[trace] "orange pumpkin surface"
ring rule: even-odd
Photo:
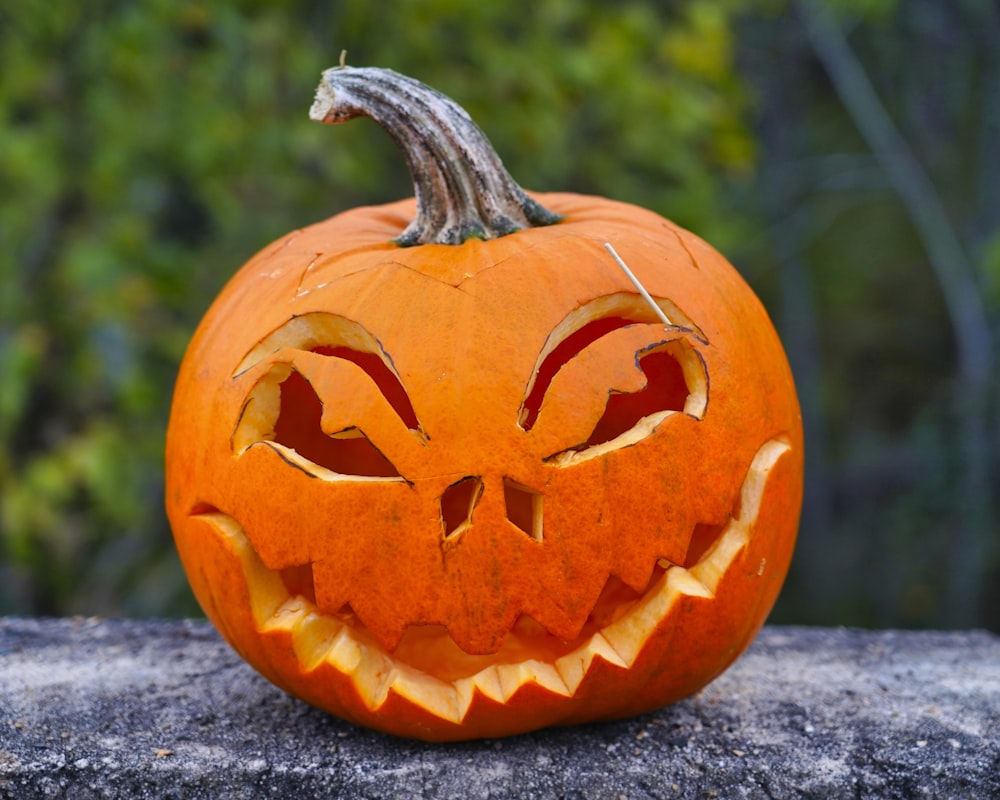
[[[777,596],[791,557],[802,491],[802,429],[793,383],[780,343],[761,304],[730,264],[702,240],[652,212],[606,199],[564,194],[527,195],[511,182],[473,124],[445,97],[387,70],[340,68],[326,72],[312,116],[333,123],[361,113],[376,117],[401,143],[416,181],[417,199],[350,211],[284,236],[240,269],[211,307],[190,344],[178,377],[167,440],[167,509],[194,595],[225,638],[261,673],[293,694],[346,719],[392,733],[437,741],[506,735],[540,727],[636,714],[694,693],[728,666],[753,639]],[[614,260],[609,243],[652,297],[645,299]],[[437,128],[411,123],[429,105]],[[499,186],[488,204],[475,195],[485,186]]]

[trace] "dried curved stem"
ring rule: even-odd
[[[362,115],[371,118],[392,137],[403,152],[414,183],[418,214],[396,241],[403,246],[432,243],[456,245],[470,238],[492,239],[525,228],[556,223],[561,218],[530,198],[508,173],[484,134],[461,107],[439,92],[415,80],[388,69],[374,68],[336,67],[324,71],[309,118],[334,125]]]

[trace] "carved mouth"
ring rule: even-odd
[[[193,515],[209,524],[239,558],[250,595],[251,611],[259,633],[287,632],[303,671],[310,672],[325,663],[352,677],[359,694],[370,711],[379,709],[392,691],[445,720],[461,723],[477,692],[502,704],[529,682],[565,697],[573,696],[596,658],[627,670],[682,596],[713,598],[720,581],[753,533],[771,470],[791,446],[781,437],[764,443],[753,458],[729,519],[692,565],[679,566],[660,559],[647,589],[641,594],[628,589],[612,577],[584,630],[572,642],[556,638],[532,620],[522,617],[495,654],[470,656],[459,649],[442,625],[411,625],[396,650],[388,653],[351,613],[323,614],[305,592],[293,594],[281,572],[266,568],[239,523],[222,511]]]

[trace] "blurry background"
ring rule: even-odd
[[[157,0],[64,4],[22,0],[0,11],[0,614],[188,615],[198,613],[176,559],[162,507],[162,446],[174,375],[193,328],[221,285],[251,254],[282,233],[356,205],[394,200],[411,193],[405,166],[388,138],[367,120],[334,129],[309,122],[306,116],[320,72],[347,50],[350,64],[388,66],[415,76],[459,100],[487,132],[516,179],[529,189],[592,192],[649,207],[694,230],[724,251],[762,297],[784,339],[798,381],[808,437],[808,486],[797,557],[772,621],[875,626],[985,626],[1000,631],[997,338],[1000,321],[1000,6],[993,0],[537,0],[528,6],[472,0],[228,2]]]

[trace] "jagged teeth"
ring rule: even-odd
[[[503,681],[500,675],[500,668],[495,665],[490,665],[472,676],[455,681],[460,719],[464,716],[465,710],[470,706],[476,691],[488,698],[501,703],[506,700],[503,688]]]
[[[345,635],[345,627],[340,620],[323,614],[314,609],[302,616],[296,625],[293,640],[297,645],[296,656],[307,671],[312,671],[327,658],[336,645]]]
[[[653,587],[627,613],[551,664],[531,658],[520,662],[489,665],[472,675],[446,682],[394,659],[371,640],[359,638],[353,629],[338,619],[319,613],[314,604],[302,597],[290,597],[279,576],[261,562],[238,522],[224,513],[200,514],[220,535],[230,540],[241,560],[250,594],[251,609],[260,632],[285,631],[290,634],[296,656],[305,671],[313,671],[325,662],[353,679],[360,695],[369,708],[376,711],[386,700],[391,691],[445,720],[461,723],[477,693],[503,704],[526,684],[534,683],[558,695],[573,696],[596,659],[627,670],[639,655],[646,641],[681,596],[712,598],[720,580],[749,539],[771,468],[790,446],[778,438],[762,445],[753,460],[741,490],[738,511],[699,562],[688,569],[658,561],[666,570]]]

